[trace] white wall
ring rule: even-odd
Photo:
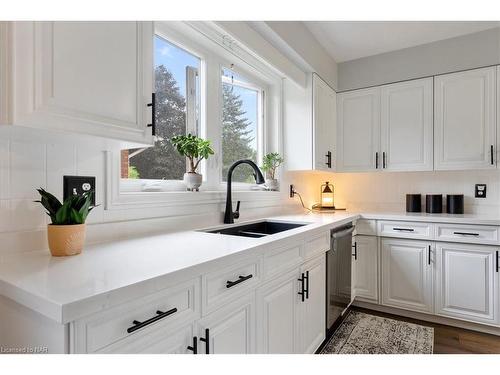
[[[423,77],[496,64],[500,64],[500,28],[497,28],[418,46],[349,61],[338,64],[339,87],[340,91],[383,84],[398,81]]]
[[[290,172],[286,173],[287,182],[293,183],[304,198],[304,203],[310,206],[319,201],[320,185],[326,181],[334,183],[336,206],[347,208],[354,211],[382,211],[405,212],[405,197],[406,193],[437,194],[443,194],[444,199],[446,194],[465,194],[465,213],[474,213],[499,216],[500,212],[500,171],[495,170],[473,171],[405,172],[364,173],[328,173],[306,172]],[[474,198],[474,187],[476,183],[487,183],[487,198]]]

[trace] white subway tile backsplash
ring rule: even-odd
[[[46,190],[52,193],[62,201],[63,197],[63,175],[76,175],[76,149],[75,145],[62,143],[64,144],[47,144],[47,164],[46,179],[47,181]]]
[[[0,140],[0,199],[8,199],[10,196],[9,187],[10,183],[9,168],[9,163],[10,158],[9,153],[9,148],[10,144],[9,144],[8,140]]]
[[[32,142],[26,142],[12,141],[10,144],[10,163],[9,167],[10,171],[10,199],[32,199],[37,198],[38,194],[35,189],[46,186],[46,145]]]

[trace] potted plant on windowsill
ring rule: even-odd
[[[265,183],[266,187],[270,190],[278,190],[279,186],[278,181],[276,178],[276,170],[284,161],[283,157],[281,157],[279,153],[273,152],[275,153],[269,153],[264,156],[263,161],[262,170],[265,171],[268,177]]]
[[[190,134],[172,137],[171,141],[172,145],[176,148],[180,155],[185,156],[189,161],[189,170],[184,175],[183,181],[186,185],[188,191],[198,191],[202,183],[202,175],[196,172],[197,169],[200,163],[203,159],[208,159],[209,156],[214,154],[209,141]]]
[[[91,206],[93,192],[87,192],[81,195],[74,195],[69,197],[62,203],[53,195],[41,188],[37,190],[41,196],[40,200],[35,202],[42,204],[51,219],[51,224],[48,225],[47,233],[48,237],[48,243],[50,251],[53,256],[66,256],[79,254],[82,251],[85,239],[86,226],[85,222],[89,213],[94,207]]]

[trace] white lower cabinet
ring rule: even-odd
[[[274,354],[289,354],[296,352],[296,345],[298,330],[298,323],[297,314],[300,301],[298,293],[298,280],[300,275],[299,268],[279,278],[268,283],[257,290],[257,325],[258,329],[257,338],[257,349],[258,353]]]
[[[499,324],[498,307],[499,300],[498,275],[497,267],[498,247],[450,243],[437,243],[436,248],[436,313],[440,315],[481,322]]]
[[[382,295],[381,301],[383,305],[423,312],[433,313],[433,280],[432,243],[427,241],[394,239],[383,238],[381,242],[381,269]]]
[[[353,297],[359,300],[365,300],[369,302],[378,302],[378,238],[375,236],[370,236],[358,235],[353,238],[354,242],[354,251],[352,272],[352,287]]]
[[[197,354],[248,354],[255,353],[255,294],[253,291],[245,297],[230,303],[224,307],[208,315],[197,322]]]
[[[324,254],[306,263],[301,267],[301,271],[307,279],[305,281],[305,289],[306,293],[304,302],[299,303],[298,314],[298,340],[297,353],[313,354],[325,338],[326,330],[326,297],[326,259]]]

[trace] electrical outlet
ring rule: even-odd
[[[294,185],[292,184],[290,184],[290,188],[289,193],[290,198],[294,198],[295,194]]]
[[[486,184],[476,184],[475,187],[475,198],[486,198],[486,194],[487,186]]]
[[[92,196],[92,206],[95,206],[95,177],[91,176],[63,176],[63,199],[66,200],[69,196],[74,195],[80,195],[86,192],[90,191],[94,191],[94,194]]]

